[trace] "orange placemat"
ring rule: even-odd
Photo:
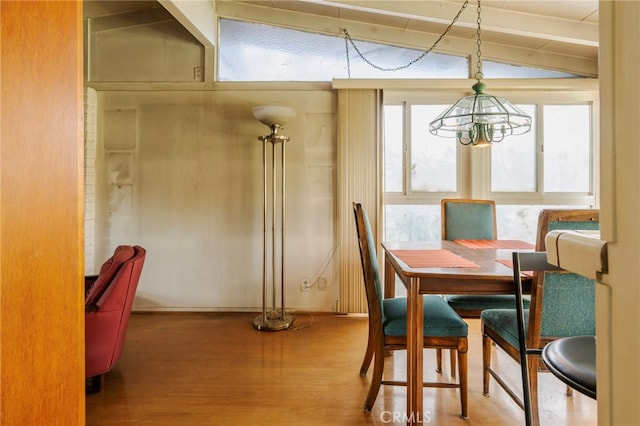
[[[425,249],[423,250],[391,250],[391,252],[411,268],[445,268],[449,267],[456,268],[465,268],[480,267],[477,264],[453,253],[447,250],[441,249]]]
[[[455,242],[460,244],[468,248],[477,249],[531,249],[535,246],[530,243],[518,240],[455,240]]]
[[[500,263],[508,267],[513,269],[513,261],[510,259],[496,259],[496,262]],[[525,276],[533,277],[533,272],[531,271],[521,271],[521,274]]]

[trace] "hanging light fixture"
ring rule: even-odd
[[[477,1],[477,29],[476,33],[477,51],[477,72],[475,76],[477,81],[472,87],[474,94],[460,99],[447,109],[429,124],[429,129],[432,134],[444,137],[455,137],[462,145],[483,146],[488,146],[492,143],[501,142],[505,136],[524,134],[531,129],[531,117],[507,100],[503,98],[490,95],[484,93],[486,86],[482,81],[483,76],[481,54],[481,11],[480,0]]]

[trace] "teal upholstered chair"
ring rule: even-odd
[[[525,425],[529,426],[534,423],[531,399],[531,391],[529,379],[529,358],[540,356],[548,370],[571,389],[575,389],[592,398],[596,399],[596,340],[594,335],[573,335],[557,338],[546,344],[542,350],[528,347],[525,326],[527,322],[522,304],[516,304],[517,318],[517,337],[520,360],[523,402],[525,413]],[[573,292],[579,293],[578,302],[592,304],[593,283],[581,279],[572,283],[576,276],[572,274],[562,275],[557,274],[561,269],[547,262],[546,252],[524,253],[513,252],[513,263],[516,297],[521,298],[522,294],[521,272],[525,270],[541,273],[556,271],[556,275],[545,277],[548,281],[544,288],[545,297],[560,296],[554,299],[549,311],[556,314],[564,312],[567,299],[573,296]],[[568,332],[591,332],[594,327],[593,318],[588,309],[570,309],[570,317],[564,318],[562,327],[554,330],[541,330],[541,334],[550,332],[556,335]],[[565,286],[572,284],[579,286],[571,289]],[[581,324],[573,330],[573,324],[577,322]],[[537,369],[536,360],[532,359],[532,363]],[[568,282],[562,284],[563,279]],[[544,321],[544,325],[549,323]]]
[[[441,223],[442,239],[447,240],[492,240],[497,239],[496,208],[494,200],[450,199],[442,199],[441,204]],[[511,295],[463,295],[446,295],[444,299],[464,318],[479,318],[482,309],[515,308],[515,298]],[[524,300],[528,308],[528,299]]]
[[[406,382],[389,380],[383,380],[384,360],[385,352],[396,350],[406,350],[406,326],[407,316],[406,312],[407,302],[406,298],[398,298],[384,299],[382,291],[375,246],[369,221],[365,210],[359,203],[353,204],[369,314],[369,336],[366,353],[360,371],[360,375],[366,375],[372,360],[374,361],[373,374],[364,406],[366,411],[370,411],[382,384],[406,386]],[[467,418],[467,344],[468,327],[464,320],[439,296],[424,296],[424,347],[457,350],[459,370],[457,383],[445,382],[423,384],[428,387],[450,387],[459,389],[461,405],[461,416]]]
[[[517,309],[493,309],[481,311],[481,326],[483,337],[483,393],[488,396],[490,375],[502,386],[520,407],[530,406],[532,424],[539,425],[537,389],[537,372],[545,367],[539,360],[539,352],[547,343],[563,337],[595,334],[595,286],[594,281],[576,274],[559,271],[546,263],[544,237],[549,231],[562,229],[579,230],[599,230],[599,212],[595,210],[542,210],[539,215],[538,224],[536,253],[514,253],[514,279],[521,289],[521,271],[534,270],[530,307],[523,310],[525,342],[519,340]],[[528,383],[529,392],[524,393],[526,399],[530,396],[530,401],[524,401],[517,396],[500,377],[497,371],[491,367],[491,342],[494,342],[522,366],[522,347],[527,347],[527,373],[523,375]],[[535,257],[542,257],[544,261],[536,260]],[[527,261],[530,256],[535,261]]]
[[[497,240],[496,206],[494,200],[454,199],[442,199],[441,204],[441,234],[443,240]],[[482,310],[487,309],[504,309],[515,308],[515,299],[513,295],[482,295],[459,294],[455,295],[445,295],[445,300],[464,318],[479,318]],[[442,353],[438,350],[437,355],[438,370],[442,365]],[[455,370],[455,358],[451,355],[451,362],[452,370]],[[524,298],[524,302],[528,308],[529,300]]]

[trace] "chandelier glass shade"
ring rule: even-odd
[[[523,134],[529,131],[531,127],[531,117],[507,100],[503,98],[485,94],[486,85],[482,82],[481,33],[481,9],[480,0],[477,0],[477,28],[476,32],[477,56],[477,72],[475,77],[477,81],[472,87],[474,94],[458,100],[429,124],[429,129],[432,134],[444,137],[455,137],[462,145],[485,146],[500,142],[507,136]]]
[[[473,86],[474,94],[460,99],[448,108],[429,124],[429,129],[432,134],[444,137],[455,137],[462,145],[483,146],[502,141],[507,136],[523,134],[529,131],[531,127],[531,117],[519,108],[504,98],[490,95],[484,93],[485,84],[479,81]]]

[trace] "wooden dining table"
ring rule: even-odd
[[[384,242],[382,245],[384,253],[384,298],[395,297],[395,284],[397,275],[406,288],[407,296],[407,399],[406,417],[408,425],[420,424],[429,418],[423,407],[423,301],[422,294],[514,294],[512,262],[512,251],[533,251],[534,245],[522,241],[514,240],[463,240],[455,241],[439,240],[416,242]],[[524,277],[524,285],[530,284],[530,278]]]

